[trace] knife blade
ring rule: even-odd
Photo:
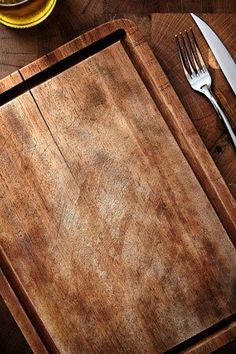
[[[232,57],[222,42],[213,30],[201,19],[197,16],[191,12],[192,19],[193,18],[203,35],[214,55],[227,80],[236,96],[236,65]]]

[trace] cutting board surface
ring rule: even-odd
[[[126,351],[131,353],[162,352],[189,338],[234,313],[236,307],[234,293],[236,262],[235,251],[227,233],[208,198],[134,65],[121,41],[117,42],[61,72],[9,101],[0,108],[0,169],[0,240],[7,259],[27,297],[57,350],[63,353],[118,352]]]

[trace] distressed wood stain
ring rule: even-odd
[[[233,222],[230,217],[234,210],[227,189],[209,161],[209,167],[217,178],[209,180],[211,187],[221,183],[221,189],[216,196],[202,187],[189,160],[189,154],[184,154],[163,116],[163,101],[168,103],[167,92],[160,97],[161,105],[150,91],[134,63],[134,52],[139,50],[139,65],[144,65],[146,56],[151,55],[142,39],[131,22],[115,21],[83,37],[79,45],[98,39],[104,34],[123,26],[128,34],[127,45],[132,46],[129,54],[120,40],[32,88],[0,107],[0,138],[8,137],[1,150],[0,198],[0,241],[11,267],[17,275],[20,284],[44,328],[47,336],[42,340],[51,351],[91,353],[98,352],[160,353],[184,341],[234,313],[236,305],[234,296],[236,259],[234,248],[230,240],[233,236]],[[157,63],[149,60],[150,67],[174,100],[173,104],[180,108],[180,123],[188,117],[181,114],[181,107],[177,98],[173,93]],[[21,70],[23,81],[47,62],[48,56]],[[215,204],[229,216],[224,225],[214,209]],[[68,56],[68,49],[77,50],[76,44],[61,49],[62,55]],[[200,143],[199,161],[203,165],[200,155],[204,156],[205,150]],[[152,91],[160,92],[154,80]],[[177,135],[181,137],[181,130],[176,130]],[[195,129],[189,126],[194,137]]]

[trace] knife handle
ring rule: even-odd
[[[227,130],[230,136],[233,143],[235,150],[236,148],[236,136],[232,128],[228,119],[218,103],[217,99],[216,98],[209,87],[207,86],[203,86],[202,89],[202,91],[205,95],[210,101],[215,109],[219,117],[224,123]]]

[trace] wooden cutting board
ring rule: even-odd
[[[132,22],[125,20],[118,20],[103,25],[85,34],[1,81],[0,136],[0,226],[1,258],[1,293],[35,353],[49,352],[72,353],[161,353],[187,341],[186,346],[211,326],[218,329],[231,322],[236,309],[235,292],[236,253],[233,244],[236,233],[235,221],[236,209],[234,200],[167,79],[145,41]],[[230,334],[235,326],[230,324]]]

